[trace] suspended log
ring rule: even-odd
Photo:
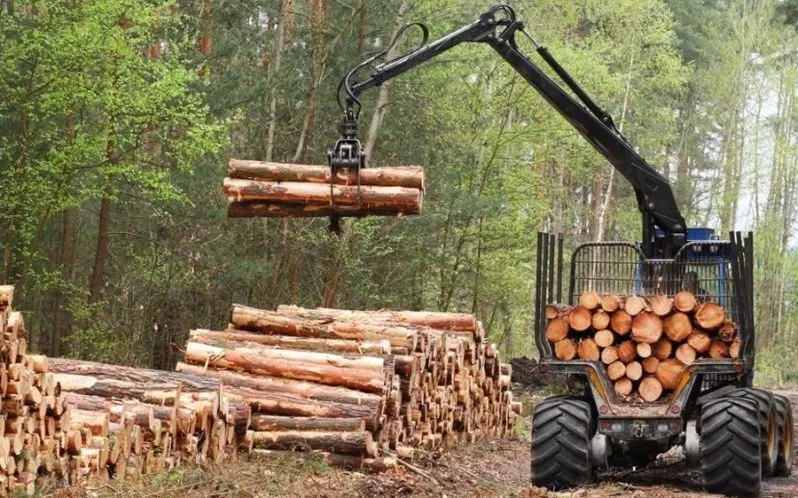
[[[212,341],[219,340],[253,343],[286,349],[344,353],[384,355],[391,354],[391,342],[386,340],[368,341],[348,340],[290,336],[268,335],[231,329],[226,331],[194,330],[190,331],[190,339],[197,342],[214,345]]]
[[[611,314],[610,328],[615,332],[621,335],[625,335],[631,330],[633,321],[632,317],[628,313],[623,310],[618,310]]]
[[[706,353],[709,349],[712,341],[709,335],[701,331],[697,330],[693,330],[687,339],[687,343],[695,350],[700,353]]]
[[[580,341],[577,347],[577,354],[579,358],[584,360],[595,361],[599,360],[600,356],[600,351],[598,346],[595,341],[589,338],[585,338]]]
[[[618,298],[612,295],[604,295],[601,299],[600,304],[601,308],[606,312],[611,314],[617,310],[620,306]]]
[[[224,178],[223,191],[230,202],[265,202],[277,204],[289,204],[356,207],[361,210],[380,209],[393,209],[397,212],[410,213],[420,213],[422,204],[423,192],[416,188],[361,185],[330,185],[302,182],[273,182]]]
[[[652,376],[646,376],[640,383],[638,390],[640,397],[647,402],[653,402],[657,400],[661,397],[663,391],[663,387],[659,380]]]
[[[576,345],[573,340],[569,339],[564,339],[555,343],[555,356],[560,360],[565,360],[565,361],[573,359],[576,355],[577,352]]]
[[[610,317],[607,313],[602,310],[599,310],[594,313],[592,317],[592,325],[595,330],[601,330],[605,329],[609,327],[610,321]]]
[[[589,310],[593,310],[597,308],[600,303],[600,299],[597,293],[590,291],[585,291],[580,295],[579,302],[580,306]]]
[[[640,313],[645,309],[646,305],[644,298],[637,296],[630,296],[625,299],[624,305],[624,309],[629,315],[634,317]]]
[[[631,380],[625,377],[623,377],[615,381],[614,388],[616,395],[623,397],[630,395],[633,389],[633,385]]]
[[[671,358],[660,361],[657,370],[655,374],[657,379],[665,390],[673,390],[677,388],[684,371],[684,364],[679,360],[675,358]]]
[[[722,307],[714,303],[706,302],[698,306],[695,312],[694,317],[695,323],[705,330],[714,330],[720,327],[725,322],[725,313]]]
[[[697,301],[695,296],[692,292],[686,291],[681,291],[674,296],[673,301],[673,307],[677,310],[684,313],[688,313],[694,310],[697,305]]]
[[[632,337],[635,341],[652,344],[657,342],[661,337],[663,330],[663,324],[661,319],[653,313],[649,312],[641,312],[634,317],[632,328]]]
[[[612,345],[614,342],[614,334],[609,330],[599,330],[594,336],[594,340],[597,346],[601,348],[605,348]]]
[[[545,331],[546,339],[550,342],[555,343],[567,338],[569,327],[568,321],[562,318],[555,318],[548,323]]]
[[[671,298],[666,295],[659,294],[651,298],[650,303],[651,311],[657,315],[661,317],[665,317],[672,311],[673,305]]]
[[[582,332],[590,328],[592,321],[592,314],[588,309],[580,306],[570,309],[568,316],[568,320],[571,329],[580,332]]]
[[[679,342],[687,338],[692,331],[692,324],[689,317],[685,313],[677,312],[662,320],[663,329],[668,338],[675,342]]]
[[[385,389],[385,376],[380,372],[375,371],[322,365],[289,360],[266,358],[257,355],[241,353],[233,350],[215,347],[193,342],[189,342],[186,347],[186,362],[202,365],[208,365],[229,370],[276,377],[317,382],[323,384],[350,388],[372,393],[383,393]]]
[[[424,189],[424,169],[419,166],[409,166],[366,168],[360,170],[359,174],[351,170],[339,170],[334,176],[329,166],[292,164],[231,159],[228,165],[228,177],[236,179],[261,180],[275,182],[303,182],[327,184],[350,185],[390,186]]]
[[[234,219],[239,218],[303,218],[336,216],[345,217],[383,216],[418,215],[421,211],[421,204],[411,209],[372,205],[366,206],[355,206],[312,204],[305,205],[299,204],[286,204],[271,202],[240,202],[232,201],[227,204],[227,216]]]

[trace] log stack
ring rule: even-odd
[[[699,359],[739,359],[741,352],[741,342],[737,333],[737,327],[720,305],[712,302],[700,302],[692,292],[682,291],[673,296],[657,295],[647,298],[635,295],[622,297],[611,295],[600,296],[591,290],[581,294],[578,305],[569,307],[553,304],[546,306],[546,339],[552,344],[554,357],[559,360],[579,360],[599,361],[605,365],[608,378],[614,383],[615,392],[620,398],[630,401],[654,402],[666,399],[668,394],[677,388],[685,368]]]
[[[224,181],[223,190],[228,199],[228,216],[237,218],[246,217],[311,217],[376,215],[383,216],[415,215],[420,214],[423,199],[424,173],[422,167],[398,167],[364,168],[360,173],[344,170],[333,175],[329,166],[318,166],[237,160],[233,159],[229,163],[228,176]]]
[[[483,329],[473,315],[452,313],[326,310],[281,306],[274,312],[234,304],[227,331],[192,330],[185,352],[185,361],[177,366],[178,372],[209,376],[222,382],[226,391],[249,403],[253,412],[251,424],[256,451],[271,455],[290,450],[321,452],[325,460],[356,468],[381,469],[395,465],[394,457],[411,458],[415,448],[435,450],[463,441],[472,442],[483,437],[507,435],[521,409],[510,391],[511,365],[501,363],[498,351],[485,339]]]

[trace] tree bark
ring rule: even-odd
[[[423,168],[419,166],[403,166],[372,168],[367,168],[360,171],[359,179],[356,173],[348,170],[340,171],[334,176],[328,166],[277,163],[231,159],[228,165],[228,177],[233,179],[256,180],[275,182],[301,182],[346,185],[359,185],[402,187],[424,189],[424,181],[425,177]]]
[[[223,331],[200,330],[191,330],[190,335],[191,340],[207,344],[216,345],[216,341],[234,342],[256,344],[288,349],[357,354],[386,355],[391,354],[391,344],[388,340],[370,341],[362,341],[289,336],[269,335],[231,329]]]
[[[256,431],[288,431],[292,430],[305,431],[312,431],[316,430],[327,431],[365,431],[365,423],[363,419],[357,418],[325,418],[303,417],[285,417],[259,414],[252,417],[250,427]]]
[[[464,313],[433,312],[425,311],[391,311],[387,310],[371,311],[360,311],[340,310],[324,308],[307,309],[286,305],[282,305],[277,308],[278,313],[288,316],[298,316],[311,319],[324,320],[353,318],[365,323],[379,323],[392,322],[429,327],[436,329],[459,331],[474,331],[478,330],[476,318],[472,314]]]
[[[352,432],[324,431],[283,431],[279,432],[267,431],[255,431],[254,436],[255,448],[282,450],[302,450],[306,451],[317,450],[327,451],[344,454],[375,456],[376,448],[371,433],[364,431]]]

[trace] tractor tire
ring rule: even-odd
[[[590,454],[593,423],[593,417],[589,404],[584,401],[570,398],[560,397],[545,400],[535,407],[532,424],[532,437],[531,472],[533,484],[555,490],[567,489],[591,483],[595,476]]]
[[[791,403],[788,398],[778,395],[774,395],[777,417],[777,428],[778,456],[776,462],[774,475],[780,477],[790,477],[794,458],[793,437],[793,419]]]
[[[756,401],[741,397],[726,397],[708,402],[701,411],[701,425],[700,454],[705,487],[709,492],[732,496],[757,496],[761,490],[762,477],[760,451],[760,416]]]
[[[763,477],[769,477],[774,475],[777,457],[778,457],[778,440],[777,427],[776,406],[773,394],[765,390],[750,388],[742,388],[729,392],[725,397],[741,397],[754,400],[758,403],[760,426],[761,448],[760,452],[762,460],[762,473]]]

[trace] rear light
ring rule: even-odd
[[[613,423],[611,428],[613,432],[620,432],[623,430],[623,426],[620,422],[617,422]]]
[[[670,426],[671,431],[681,431],[681,423],[679,422],[672,422],[671,421]]]
[[[743,371],[743,364],[739,363],[735,365],[735,372],[738,373],[742,373]]]
[[[664,423],[659,423],[657,426],[657,431],[660,432],[666,432],[670,429],[669,428],[668,424]]]
[[[601,421],[600,424],[600,429],[603,431],[610,431],[612,427],[612,423],[609,421]]]

